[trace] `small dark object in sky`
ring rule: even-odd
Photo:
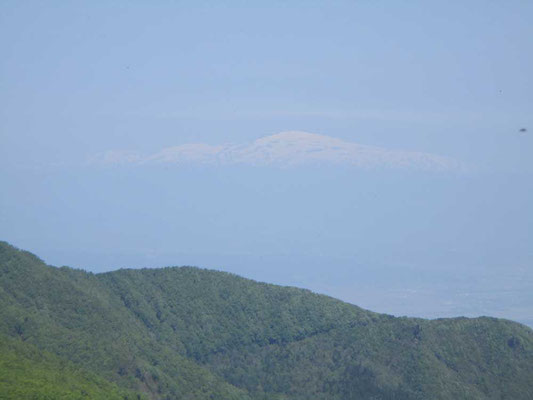
[[[522,128],[518,131],[522,133],[528,132],[527,131],[527,129],[526,128]]]

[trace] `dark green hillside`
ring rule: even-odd
[[[192,268],[167,268],[155,270],[123,270],[98,276],[121,296],[126,306],[159,336],[159,341],[171,343],[177,337],[182,339],[188,355],[236,386],[245,388],[256,398],[272,398],[272,394],[291,399],[327,399],[390,398],[495,399],[512,393],[514,398],[533,398],[533,341],[532,329],[509,321],[487,318],[469,319],[463,318],[431,321],[408,318],[398,318],[372,313],[334,299],[299,289],[281,287],[247,280],[230,274]]]
[[[161,344],[154,338],[155,334],[125,308],[120,298],[103,285],[96,276],[79,270],[49,267],[32,254],[17,250],[5,243],[0,243],[0,332],[18,338],[73,362],[125,387],[146,392],[154,398],[195,398],[238,399],[245,398],[242,393],[194,362],[184,357],[180,348]]]
[[[189,268],[123,270],[97,275],[71,269],[47,267],[35,256],[0,242],[0,333],[53,354],[57,359],[90,371],[98,380],[115,382],[119,387],[142,391],[151,399],[425,399],[533,399],[533,330],[519,324],[493,318],[427,320],[395,317],[373,313],[331,298],[300,289],[264,284],[220,272]],[[0,353],[5,368],[20,361],[24,366],[24,353],[15,348],[14,353]],[[51,375],[30,373],[36,381],[47,382],[56,368],[50,363]]]
[[[322,295],[318,295],[306,290],[279,286],[256,282],[226,273],[187,267],[175,268],[133,270],[121,270],[97,276],[120,297],[125,305],[137,318],[158,335],[158,340],[173,343],[179,338],[189,356],[201,361],[213,353],[225,352],[236,347],[255,345],[284,344],[327,332],[334,328],[364,324],[381,319],[379,315]]]

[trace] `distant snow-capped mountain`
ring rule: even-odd
[[[360,168],[418,169],[427,170],[454,170],[460,168],[460,163],[450,158],[428,153],[398,150],[358,144],[327,136],[299,131],[288,131],[261,138],[247,144],[235,144],[211,145],[200,143],[186,144],[165,148],[155,154],[144,156],[139,153],[128,151],[109,151],[98,155],[91,161],[103,164],[159,164],[164,163],[175,164],[244,165],[288,167],[309,164],[326,164],[349,165]]]

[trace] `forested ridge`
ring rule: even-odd
[[[100,399],[287,399],[533,399],[533,332],[530,328],[510,321],[485,317],[430,320],[394,317],[376,313],[306,290],[260,283],[227,273],[188,267],[173,267],[158,269],[120,270],[103,274],[94,274],[65,267],[57,268],[46,265],[36,256],[0,241],[0,398],[11,399]]]

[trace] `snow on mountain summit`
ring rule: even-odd
[[[358,144],[323,135],[298,131],[287,131],[257,139],[251,143],[237,144],[210,145],[203,143],[191,143],[165,148],[155,154],[143,158],[139,157],[130,157],[125,160],[120,157],[123,151],[113,152],[107,152],[105,160],[120,164],[129,163],[143,164],[152,163],[185,164],[240,165],[256,165],[284,167],[303,165],[349,165],[360,168],[420,169],[427,170],[450,170],[459,168],[459,163],[453,159],[428,153],[386,149],[385,148]]]

